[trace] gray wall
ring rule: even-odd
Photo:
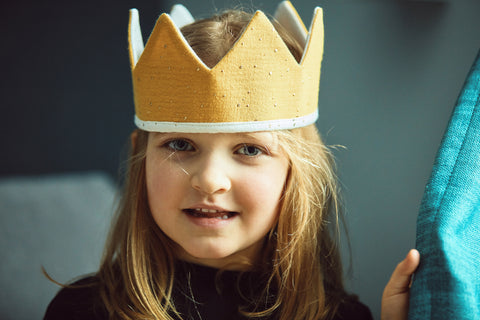
[[[121,0],[47,1],[23,0],[3,3],[0,12],[0,23],[2,35],[2,47],[0,59],[3,63],[0,80],[0,107],[2,111],[0,131],[0,143],[2,150],[0,161],[0,175],[18,175],[80,171],[92,169],[106,171],[115,176],[120,160],[120,152],[133,126],[131,79],[127,46],[128,9],[136,7],[143,12],[145,30],[151,30],[161,6],[161,0],[137,1]]]
[[[328,144],[346,146],[336,152],[347,211],[347,220],[353,252],[353,272],[348,281],[349,288],[360,296],[378,319],[381,292],[394,266],[415,243],[415,221],[424,186],[429,176],[435,153],[462,84],[480,45],[480,2],[476,0],[435,1],[337,0],[333,1],[293,1],[308,26],[315,5],[325,8],[326,42],[320,93],[320,118],[318,125]],[[11,176],[92,170],[100,170],[116,175],[123,144],[132,128],[133,112],[126,41],[127,10],[131,7],[139,8],[146,39],[159,9],[171,7],[173,1],[129,1],[123,0],[68,2],[57,1],[49,6],[32,0],[11,3],[0,12],[4,47],[0,53],[3,63],[0,92],[2,110],[0,176]],[[208,16],[214,7],[219,9],[238,5],[239,1],[210,1],[184,0],[184,4],[198,17]],[[272,13],[276,3],[270,0],[256,3],[252,6]],[[2,247],[2,255],[9,254],[9,248]],[[2,216],[12,213],[1,211]]]

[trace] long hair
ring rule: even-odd
[[[252,318],[276,314],[280,320],[303,319],[327,319],[333,316],[344,295],[341,263],[335,241],[337,235],[339,203],[333,160],[329,150],[322,141],[314,125],[292,130],[277,131],[280,145],[288,156],[290,165],[279,213],[278,223],[267,236],[263,261],[257,264],[268,280],[259,300],[268,300],[274,292],[274,299],[267,307],[260,305],[253,310],[241,310],[245,315]],[[148,139],[148,132],[137,130],[134,135],[122,198],[108,239],[98,277],[100,281],[102,299],[112,319],[173,319],[172,314],[181,319],[171,298],[173,284],[175,259],[172,241],[158,227],[153,219],[148,205],[145,178],[145,157]],[[196,53],[209,67],[213,67],[233,45],[252,16],[240,11],[229,11],[223,14],[185,26],[181,31]],[[303,49],[283,30],[275,24],[278,31],[295,57],[299,61]]]

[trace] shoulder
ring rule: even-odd
[[[50,303],[45,313],[44,320],[69,319],[88,319],[97,320],[108,319],[108,316],[102,303],[99,293],[99,283],[96,277],[87,277],[75,282],[73,284],[61,289]]]
[[[358,300],[356,297],[350,297],[344,300],[340,305],[338,310],[333,320],[348,320],[352,319],[359,320],[373,320],[373,317],[369,308]]]

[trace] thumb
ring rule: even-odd
[[[400,294],[408,292],[410,285],[412,275],[418,266],[420,261],[420,255],[418,251],[414,249],[410,250],[405,259],[398,264],[393,273],[388,283],[385,288],[383,296],[386,298]]]

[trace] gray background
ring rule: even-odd
[[[10,4],[0,12],[3,43],[0,57],[3,64],[0,91],[1,102],[0,213],[1,232],[0,253],[6,262],[0,275],[0,319],[38,319],[57,288],[41,278],[41,264],[61,281],[94,270],[97,265],[113,197],[118,168],[124,155],[123,147],[133,126],[133,113],[126,33],[129,7],[138,7],[145,40],[160,10],[168,9],[174,2],[114,0],[73,2],[52,1],[48,5],[30,0]],[[320,114],[319,127],[328,144],[346,146],[336,151],[340,177],[345,197],[347,221],[352,249],[352,271],[347,279],[348,287],[370,306],[375,317],[379,317],[381,293],[395,264],[415,245],[415,221],[424,186],[429,176],[434,157],[453,106],[480,44],[480,0],[430,1],[359,0],[326,0],[322,1],[293,1],[308,26],[315,6],[324,7],[326,40],[319,102]],[[198,17],[207,17],[214,8],[221,9],[239,5],[239,1],[207,1],[187,0],[182,2]],[[250,1],[243,6],[273,12],[276,1]],[[348,270],[348,255],[344,241],[343,246]]]

